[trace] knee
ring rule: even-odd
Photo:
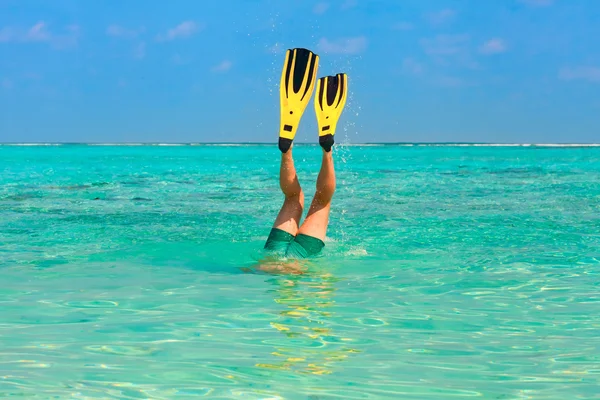
[[[315,194],[315,198],[319,203],[323,205],[328,205],[326,204],[330,203],[335,191],[335,184],[330,184],[332,185],[328,185],[325,187],[318,188]]]
[[[304,207],[304,194],[302,190],[299,190],[299,191],[291,193],[286,193],[285,196],[286,202],[295,203],[295,204],[299,205],[299,207],[303,209]]]

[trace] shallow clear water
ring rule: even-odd
[[[263,255],[261,249],[282,200],[278,187],[278,151],[276,146],[118,147],[82,146],[36,147],[0,146],[0,397],[53,398],[184,399],[197,397],[259,399],[473,399],[599,399],[600,371],[600,148],[380,147],[338,147],[335,152],[338,184],[324,256],[309,262],[303,275],[273,275],[249,272]],[[321,150],[308,146],[295,148],[296,163],[308,200],[313,192]]]

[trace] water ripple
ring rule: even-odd
[[[600,150],[596,148],[388,147],[340,147],[336,150],[338,183],[324,255],[305,265],[302,275],[250,274],[263,257],[261,249],[281,202],[276,176],[280,163],[272,147],[165,146],[73,146],[39,147],[3,146],[0,161],[0,306],[0,397],[103,399],[346,399],[596,399],[600,382],[600,283],[597,278],[600,270]],[[295,149],[299,177],[308,198],[312,197],[319,159],[312,146]]]

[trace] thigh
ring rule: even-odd
[[[301,234],[314,237],[324,242],[328,225],[330,210],[330,203],[323,205],[317,201],[313,200],[307,216],[297,232]]]
[[[301,192],[300,195],[288,198],[286,198],[276,219],[273,225],[274,228],[284,231],[294,236],[298,233],[298,229],[303,210],[304,200],[303,194]]]

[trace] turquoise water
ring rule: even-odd
[[[324,255],[303,266],[307,270],[298,276],[252,273],[282,200],[277,181],[279,152],[274,146],[120,146],[0,147],[0,397],[103,399],[189,399],[204,396],[217,399],[579,399],[600,398],[600,148],[382,146],[378,147],[338,147],[335,152],[338,183]],[[308,200],[312,195],[320,158],[319,148],[307,146],[295,148],[296,163]]]

